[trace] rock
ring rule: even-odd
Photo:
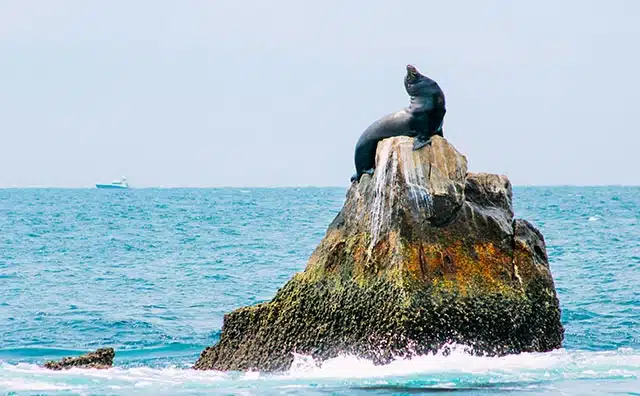
[[[375,174],[351,185],[343,208],[330,225],[324,238],[311,256],[304,272],[297,274],[279,290],[270,302],[238,309],[226,315],[219,343],[203,351],[194,369],[281,371],[288,369],[293,361],[293,352],[312,356],[317,362],[343,354],[352,354],[383,365],[396,358],[433,353],[452,343],[466,346],[470,353],[481,355],[500,355],[523,352],[546,351],[561,347],[564,331],[560,321],[560,308],[548,264],[543,236],[525,220],[514,220],[511,184],[505,176],[467,172],[467,159],[443,138],[434,135],[431,145],[412,151],[412,138],[396,136],[378,143]]]
[[[94,351],[78,357],[66,357],[58,361],[50,361],[45,363],[43,367],[54,370],[59,370],[73,368],[87,368],[104,369],[112,367],[115,354],[114,348],[101,348]]]

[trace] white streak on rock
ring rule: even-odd
[[[389,217],[394,204],[394,195],[393,188],[388,188],[395,184],[397,175],[398,159],[395,151],[391,152],[392,144],[382,144],[378,153],[375,173],[374,198],[370,220],[371,224],[371,241],[369,247],[369,255],[377,243],[385,222]],[[388,162],[391,157],[391,163]]]
[[[400,161],[405,182],[409,189],[408,193],[409,197],[412,202],[414,207],[418,212],[425,211],[427,216],[431,215],[432,205],[431,193],[428,188],[429,181],[425,173],[424,167],[420,162],[416,163],[414,155],[413,149],[405,144],[400,146],[401,161]]]

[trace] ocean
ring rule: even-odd
[[[515,215],[533,222],[545,235],[551,268],[559,296],[565,333],[564,348],[548,353],[530,353],[494,358],[468,356],[454,345],[451,355],[425,356],[381,366],[346,355],[317,366],[309,356],[296,356],[292,369],[279,375],[256,372],[202,372],[189,369],[204,348],[217,342],[225,313],[239,307],[268,300],[293,274],[303,270],[309,256],[344,202],[345,188],[209,189],[135,189],[120,191],[89,189],[0,189],[0,394],[37,394],[91,395],[140,394],[156,395],[219,394],[267,395],[272,394],[341,394],[382,395],[456,391],[461,394],[501,394],[640,395],[640,187],[514,187]],[[113,370],[48,371],[37,366],[46,360],[81,354],[105,345],[117,349]]]

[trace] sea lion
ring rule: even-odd
[[[357,142],[355,150],[355,161],[356,173],[351,177],[351,181],[359,181],[363,173],[373,174],[375,165],[375,156],[378,141],[395,136],[405,136],[414,137],[414,144],[413,149],[417,150],[430,143],[431,136],[436,135],[443,136],[442,128],[444,116],[446,112],[445,105],[445,99],[443,91],[435,81],[423,75],[412,65],[406,65],[407,74],[404,79],[405,88],[410,97],[410,106],[377,120],[364,131]]]

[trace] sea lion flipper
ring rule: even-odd
[[[356,181],[359,182],[362,175],[367,174],[371,176],[373,176],[374,172],[374,168],[369,168],[371,169],[364,170],[359,176],[357,173],[353,175],[352,176],[350,180],[351,182],[352,183]]]
[[[431,144],[431,136],[427,139],[426,139],[422,136],[418,135],[418,136],[414,138],[413,146],[413,150],[416,151],[430,144]]]

